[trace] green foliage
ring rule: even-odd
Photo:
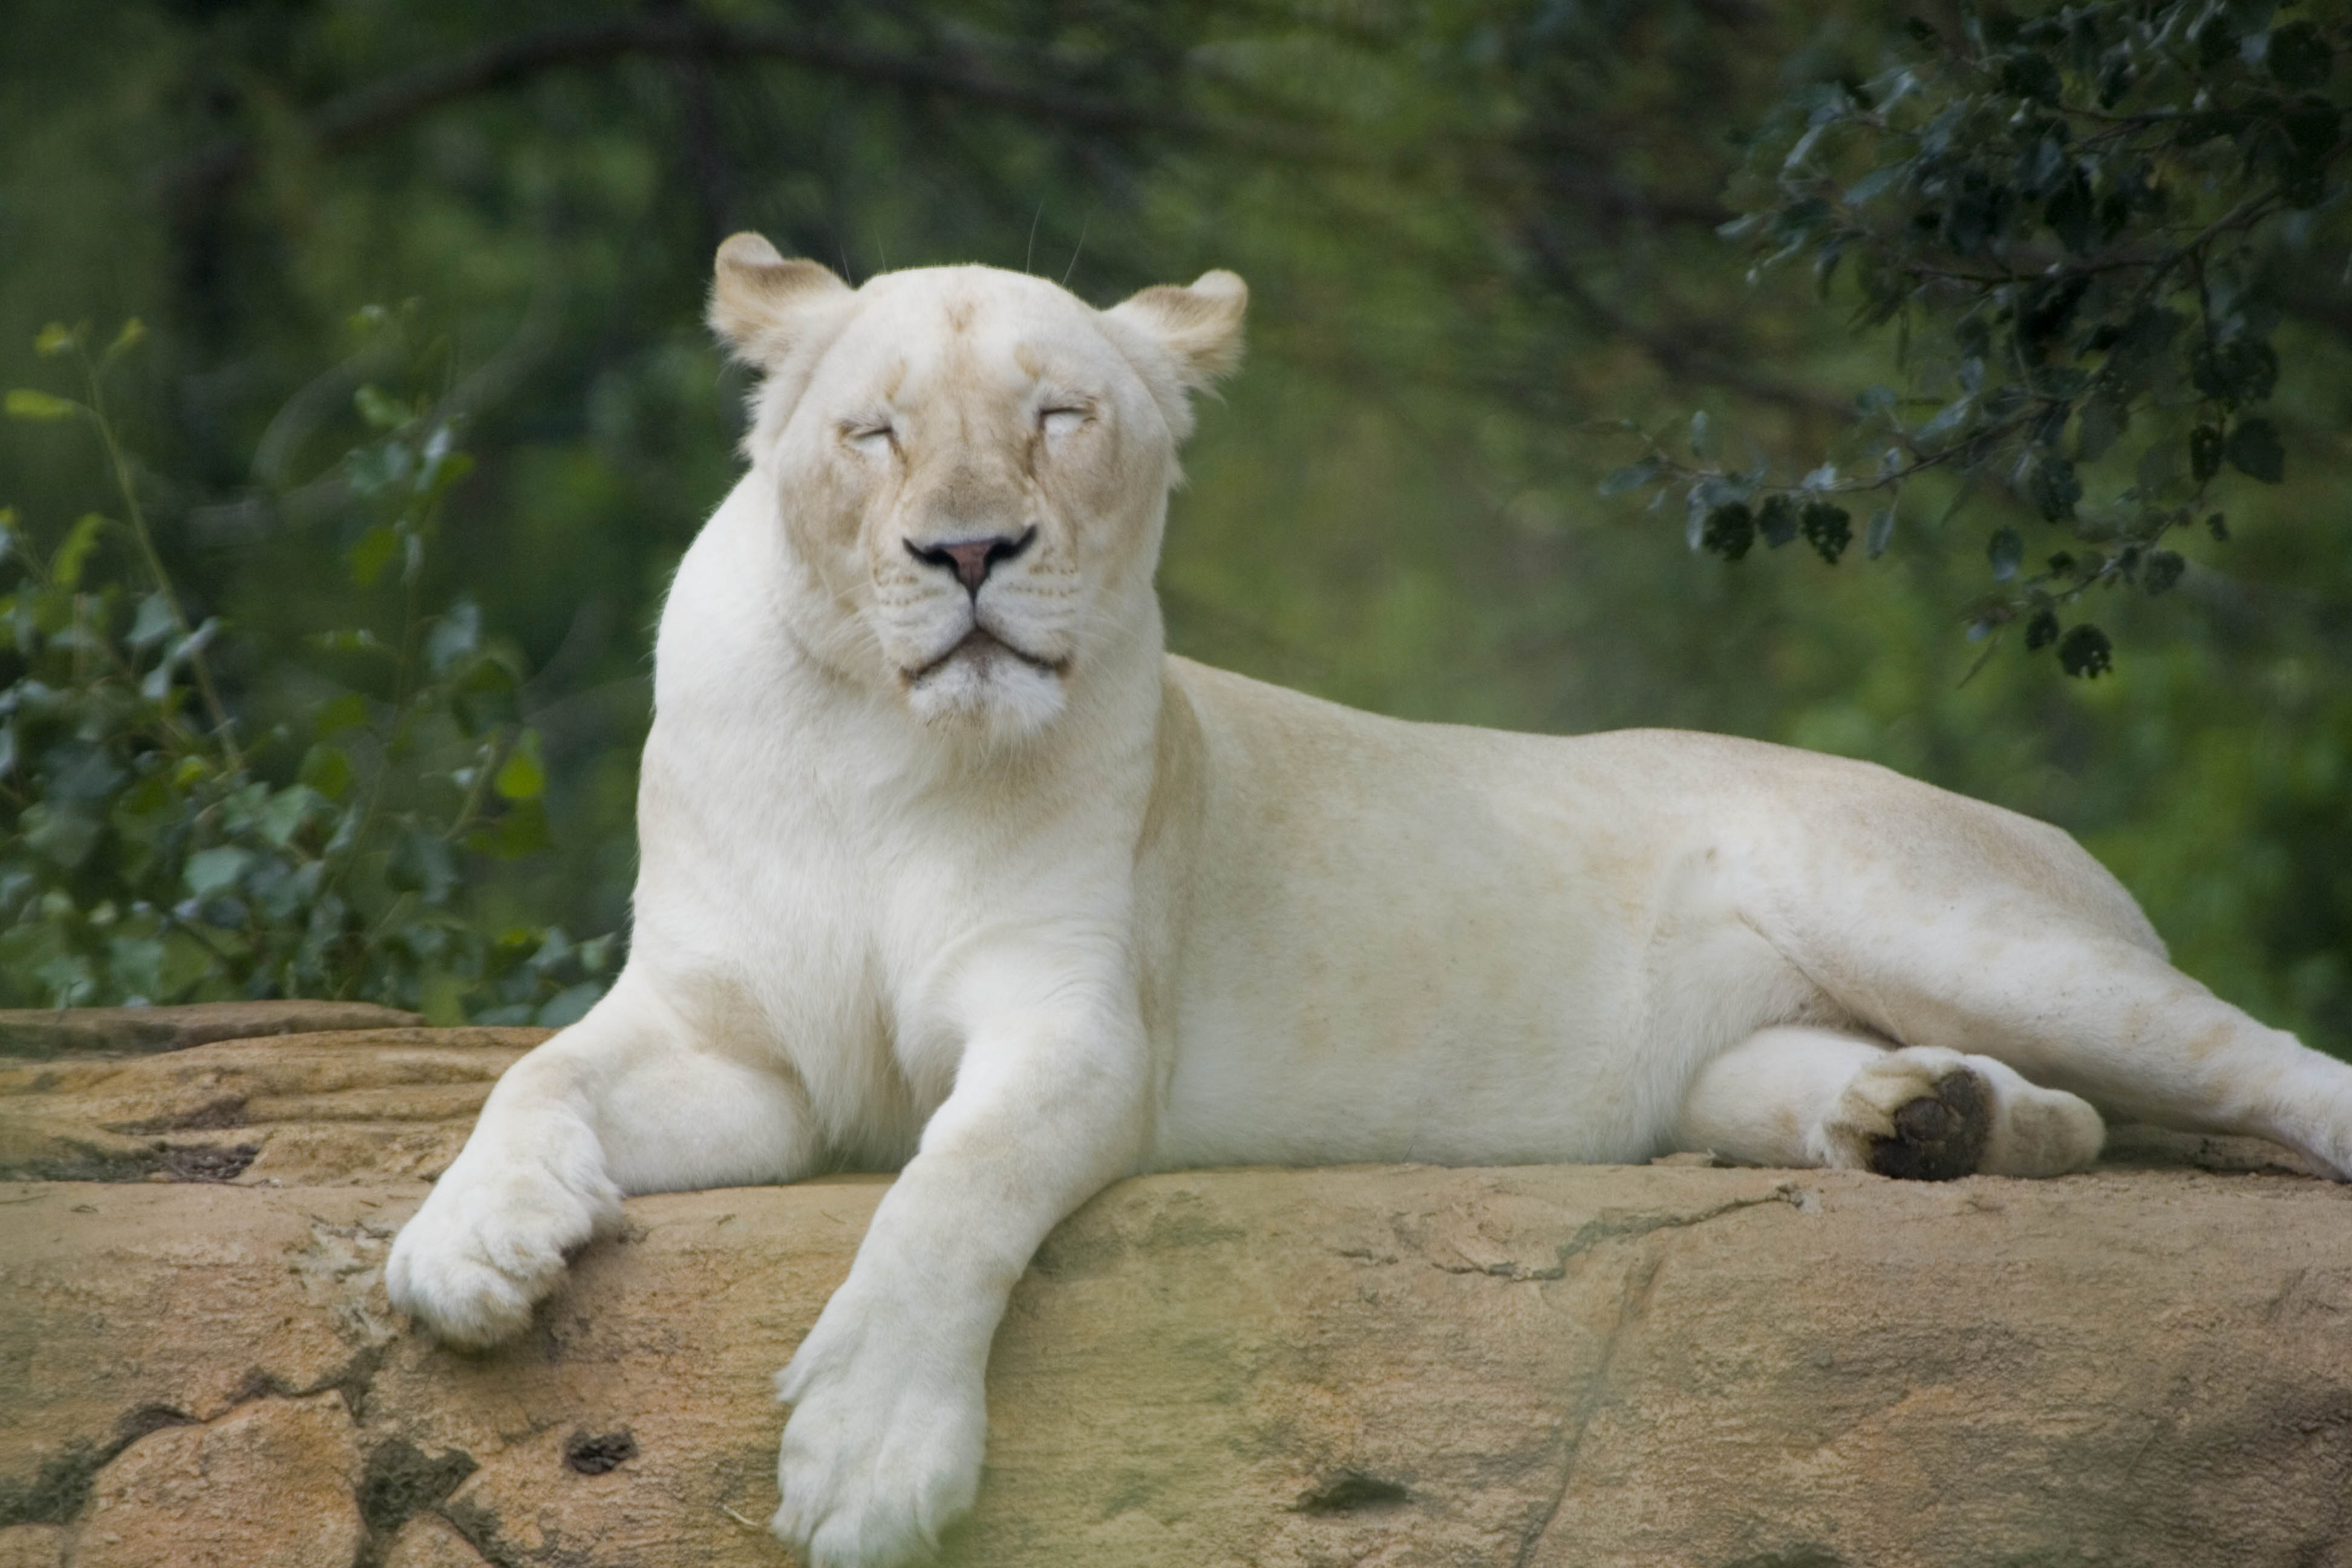
[[[2339,203],[2270,216],[2278,383],[2217,425],[2195,418],[2194,365],[2159,373],[2190,405],[2070,415],[2076,520],[2114,510],[2145,448],[2169,430],[2175,481],[2211,480],[2210,508],[2143,553],[2139,580],[1964,634],[1986,599],[2019,595],[2054,555],[2113,560],[2126,541],[2083,541],[2001,459],[1878,488],[1860,416],[1928,426],[1960,390],[1939,295],[1857,334],[1863,251],[1845,251],[1823,310],[1803,249],[1747,283],[1725,219],[1781,206],[1780,167],[1822,102],[1951,51],[1904,37],[1913,5],[1486,0],[1336,7],[1318,0],[924,0],[877,7],[683,0],[671,16],[628,5],[354,6],[16,0],[0,67],[0,384],[69,392],[25,342],[49,317],[143,315],[153,338],[116,377],[117,420],[135,434],[159,550],[194,617],[228,623],[209,660],[273,789],[298,783],[320,703],[355,691],[379,726],[391,693],[383,658],[310,640],[341,627],[402,642],[401,559],[327,476],[363,440],[356,387],[433,388],[479,465],[448,497],[417,590],[427,607],[469,601],[527,683],[552,853],[458,858],[478,925],[612,930],[625,918],[650,632],[677,554],[736,476],[741,377],[698,325],[716,238],[750,226],[858,280],[885,267],[971,260],[1034,270],[1096,301],[1228,266],[1252,285],[1250,365],[1201,408],[1160,576],[1172,646],[1213,663],[1404,717],[1561,731],[1663,724],[1738,732],[1866,758],[2063,826],[2125,879],[2189,972],[2269,1022],[2352,1049],[2352,870],[2342,824],[2352,773],[2352,556],[2340,539],[2352,508],[2352,301]],[[86,439],[69,422],[0,421],[0,475],[48,553],[91,504]],[[1738,567],[1675,548],[1689,468],[1734,480],[1781,456],[1745,495],[1752,537]],[[349,302],[416,294],[455,347],[425,372],[351,350]],[[1843,197],[1907,144],[1850,122],[1814,142],[1832,210],[1911,211],[1909,187]],[[2337,73],[2300,87],[2317,55],[2292,26],[2341,13],[2281,6],[2263,54],[2213,66],[2246,91],[2336,98]],[[452,811],[439,741],[392,783],[388,809]],[[2283,458],[2275,486],[2233,466],[2227,439],[2264,419]],[[2063,258],[2038,209],[2018,269]],[[1622,452],[1590,434],[1604,417],[1660,435]],[[2016,575],[1994,579],[1990,537],[2017,531]],[[2088,619],[2072,657],[2111,676],[2064,680],[2060,646]],[[1591,498],[1609,469],[1622,499],[1664,497],[1658,514]],[[107,575],[120,531],[90,544],[85,571]],[[2237,142],[2192,148],[2233,181]],[[708,49],[629,41],[709,28]],[[2257,387],[2256,363],[2216,362],[2210,374]],[[1801,83],[1794,121],[1754,135]],[[2061,100],[2095,108],[2061,59]],[[1682,440],[1705,406],[1704,454]],[[354,791],[375,763],[353,743]]]
[[[609,938],[574,945],[561,930],[488,930],[463,873],[467,856],[520,858],[547,846],[539,738],[519,721],[513,658],[484,640],[477,606],[462,598],[430,615],[420,610],[422,572],[448,494],[472,467],[450,418],[365,384],[355,399],[369,434],[338,466],[351,579],[364,590],[393,575],[402,604],[395,639],[360,627],[320,635],[318,647],[351,668],[349,685],[326,685],[299,721],[252,739],[223,703],[215,672],[228,630],[217,616],[193,623],[156,548],[141,494],[146,483],[104,403],[107,374],[143,336],[135,320],[94,358],[80,331],[52,324],[35,342],[43,357],[72,356],[83,371],[82,400],[23,387],[7,393],[7,414],[30,421],[80,421],[100,439],[121,514],[85,513],[45,552],[12,510],[0,512],[0,616],[10,640],[0,651],[0,1005],[37,1005],[299,995],[374,999],[446,1019],[566,1023],[595,999],[613,956]]]
[[[1895,325],[1908,388],[1862,393],[1859,422],[1832,459],[1787,485],[1761,460],[1743,468],[1674,460],[1657,441],[1638,482],[1680,487],[1692,513],[1694,544],[1736,561],[1747,549],[1746,512],[1833,493],[1880,492],[1888,527],[1908,485],[1935,470],[2067,538],[2055,552],[2003,523],[1986,550],[1993,585],[1967,610],[1973,637],[2022,625],[2029,650],[2053,645],[2067,674],[2092,677],[2111,668],[2111,639],[2089,622],[2057,630],[2086,594],[2126,586],[2159,595],[2180,581],[2187,563],[2166,541],[2178,530],[2227,538],[2221,492],[2241,478],[2275,486],[2286,478],[2286,446],[2264,405],[2280,384],[2282,300],[2315,254],[2341,244],[2341,189],[2329,183],[2347,141],[2345,92],[2336,60],[2352,47],[2352,20],[2251,2],[2068,5],[2029,16],[1969,9],[1949,32],[1914,19],[1896,59],[1868,81],[1834,81],[1799,93],[1756,143],[1747,179],[1760,203],[1724,230],[1754,245],[1759,270],[1807,259],[1822,293],[1846,265],[1862,328]],[[1768,526],[1762,535],[1775,548],[1794,535]]]

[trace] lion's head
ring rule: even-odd
[[[1213,270],[1189,287],[1153,288],[1100,312],[1045,279],[973,265],[879,275],[855,290],[817,262],[786,259],[761,236],[737,234],[719,249],[709,321],[736,354],[764,373],[745,447],[759,480],[772,487],[788,553],[811,587],[794,629],[814,656],[844,677],[889,691],[923,721],[1013,741],[1049,726],[1094,662],[1157,632],[1150,584],[1179,444],[1191,426],[1188,396],[1237,363],[1247,289],[1234,274]]]

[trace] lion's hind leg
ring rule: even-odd
[[[2105,1131],[2095,1110],[2072,1094],[2036,1086],[2000,1061],[1938,1048],[1895,1048],[1874,1038],[1826,1028],[1790,1026],[1761,1030],[1706,1066],[1685,1099],[1676,1130],[1676,1145],[1759,1165],[1860,1169],[1898,1178],[1944,1180],[1978,1173],[2021,1176],[2054,1175],[2086,1165],[2097,1155]]]
[[[2170,965],[2150,934],[2143,941],[2084,903],[2056,911],[2022,897],[1983,900],[1927,921],[1878,922],[1797,944],[1805,970],[1840,1006],[1903,1042],[1998,1058],[2033,1081],[2084,1097],[2106,1116],[2190,1131],[2254,1136],[2283,1143],[2352,1177],[2352,1066],[2305,1047],[2292,1034],[2265,1026]]]

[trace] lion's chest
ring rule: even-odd
[[[1126,913],[1116,836],[1100,835],[1106,852],[1087,854],[1078,833],[1034,843],[951,795],[923,795],[803,750],[793,757],[755,731],[715,731],[707,724],[673,738],[657,724],[644,773],[636,961],[658,972],[667,994],[687,999],[702,1034],[721,1033],[793,1068],[829,1138],[850,1158],[884,1164],[902,1160],[953,1085],[963,1048],[1005,971],[1067,949],[1074,930],[1097,938],[1116,932]]]

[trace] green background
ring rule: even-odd
[[[1723,4],[710,5],[618,9],[402,0],[226,5],[15,0],[0,59],[0,384],[75,390],[30,345],[44,321],[145,320],[152,336],[115,389],[169,557],[194,601],[232,626],[224,679],[255,728],[317,703],[339,676],[303,637],[381,613],[349,587],[337,518],[300,498],[363,433],[351,395],[371,381],[463,406],[478,468],[451,497],[431,592],[468,592],[528,671],[524,710],[543,739],[553,852],[476,867],[487,921],[558,921],[577,935],[625,926],[652,625],[677,556],[731,480],[743,389],[698,322],[712,247],[743,226],[860,279],[887,267],[972,260],[1056,277],[1094,302],[1226,266],[1253,286],[1249,365],[1201,416],[1160,579],[1177,651],[1397,716],[1565,731],[1651,723],[1721,730],[1861,757],[2052,820],[2074,832],[2139,896],[2186,969],[2263,1017],[2340,1054],[2352,1048],[2352,864],[2346,845],[2352,587],[2334,521],[2344,513],[2351,297],[2336,266],[2302,290],[2280,337],[2288,484],[2239,498],[2230,543],[2198,541],[2175,594],[2099,605],[2118,668],[2091,682],[2005,647],[1973,677],[1964,608],[1985,584],[1985,500],[1948,520],[1931,485],[1910,495],[1886,556],[1826,564],[1800,550],[1727,563],[1686,549],[1681,512],[1596,495],[1596,480],[1639,452],[1608,421],[1666,427],[1706,409],[1726,445],[1803,467],[1834,446],[1857,387],[1894,378],[1890,338],[1859,336],[1798,277],[1748,281],[1744,253],[1718,237],[1743,133],[1801,83],[1874,68],[1904,16],[1898,7]],[[79,426],[0,426],[0,496],[44,540],[104,498],[98,445]],[[405,352],[359,349],[353,310],[411,301]]]

